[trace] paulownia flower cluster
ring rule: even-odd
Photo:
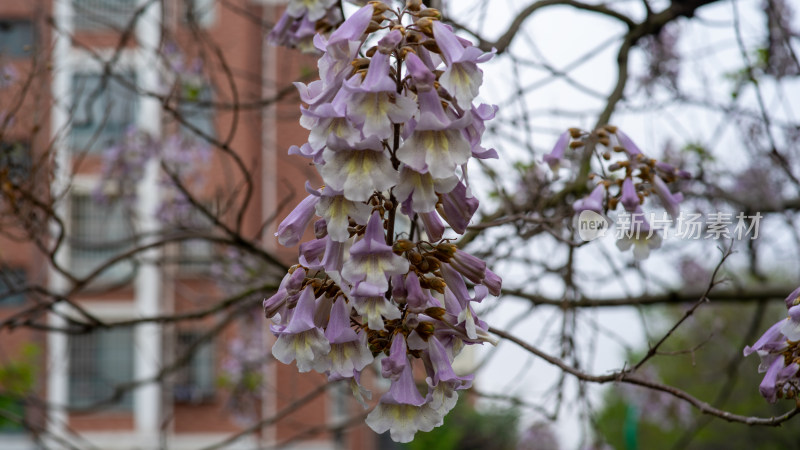
[[[605,149],[600,155],[604,161],[609,162],[601,174],[590,175],[598,183],[589,195],[573,204],[574,212],[592,211],[598,214],[615,210],[620,204],[630,218],[627,230],[617,242],[618,249],[625,251],[633,247],[634,257],[638,260],[648,258],[651,249],[660,248],[661,238],[659,233],[646,218],[642,208],[646,198],[653,194],[659,199],[661,204],[674,223],[678,218],[683,195],[671,192],[667,184],[677,180],[690,178],[690,174],[668,163],[647,157],[629,137],[615,126],[608,125],[591,133],[573,128],[561,134],[552,151],[543,158],[555,173],[565,161],[565,153],[567,149],[575,149],[590,145],[595,145]],[[613,157],[612,153],[623,155],[622,159]]]
[[[493,119],[497,106],[473,104],[484,75],[477,65],[492,57],[455,35],[450,27],[439,20],[439,12],[410,0],[403,8],[393,9],[383,2],[371,2],[357,11],[327,37],[317,33],[312,42],[322,54],[318,63],[320,79],[309,84],[295,83],[303,101],[301,124],[310,131],[308,142],[289,151],[312,160],[325,185],[317,190],[307,184],[308,195],[279,226],[276,234],[281,245],[296,246],[312,222],[316,239],[299,244],[299,264],[292,266],[275,295],[264,301],[265,314],[275,322],[271,329],[277,338],[271,353],[284,364],[294,361],[301,372],[314,370],[328,375],[331,380],[348,379],[356,397],[363,401],[365,390],[360,384],[361,372],[381,356],[380,375],[392,383],[366,421],[378,433],[389,431],[394,441],[409,442],[418,430],[428,431],[439,425],[457,400],[457,391],[471,387],[472,375],[456,375],[451,364],[464,346],[492,341],[486,324],[477,317],[472,305],[500,292],[501,280],[483,262],[443,238],[446,223],[457,233],[463,233],[479,204],[470,194],[465,168],[470,158],[497,158],[496,151],[480,146],[485,121]],[[423,372],[426,376],[422,392],[415,381]],[[401,230],[400,222],[411,225]]]
[[[800,286],[785,299],[785,303],[788,310],[788,316],[772,325],[754,345],[745,347],[744,357],[757,352],[761,359],[758,372],[766,373],[759,387],[761,395],[771,403],[775,403],[780,398],[797,399],[800,388]]]

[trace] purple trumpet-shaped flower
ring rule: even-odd
[[[376,52],[371,61],[366,76],[362,82],[361,77],[352,77],[344,83],[344,95],[338,95],[334,103],[339,101],[346,107],[347,115],[356,125],[360,126],[364,137],[374,136],[380,139],[387,139],[392,136],[394,129],[392,124],[407,122],[417,112],[417,104],[410,98],[397,92],[397,83],[389,74],[390,65],[389,56],[381,52]]]
[[[781,331],[783,321],[779,321],[770,327],[758,340],[753,346],[745,346],[743,353],[745,357],[753,353],[757,352],[761,359],[759,367],[759,372],[765,372],[775,359],[780,358],[779,354],[788,348],[788,344],[786,338]]]
[[[441,216],[453,229],[456,233],[463,234],[466,230],[472,217],[477,210],[479,203],[477,199],[468,195],[466,187],[462,182],[458,182],[454,188],[449,193],[441,194],[441,206],[438,210]]]
[[[324,269],[327,275],[337,283],[341,281],[339,274],[342,268],[344,259],[344,243],[333,240],[328,235],[324,237],[303,243],[300,247],[299,256],[299,261],[301,265],[315,270]]]
[[[798,295],[800,287],[789,295],[785,301],[788,311],[788,317],[772,325],[758,340],[753,346],[746,346],[743,351],[745,357],[757,351],[760,358],[759,372],[767,372],[759,387],[760,392],[771,404],[786,395],[791,398],[797,395],[797,387],[800,382],[800,342],[800,305],[798,305]]]
[[[477,95],[483,80],[483,73],[477,66],[477,62],[483,62],[491,58],[493,54],[485,54],[477,48],[472,45],[465,47],[462,43],[452,32],[450,27],[436,20],[433,24],[433,33],[437,44],[441,50],[447,67],[440,79],[441,85],[454,97],[461,108],[466,109],[470,107],[472,101]]]
[[[367,416],[366,423],[377,433],[383,433],[389,431],[392,439],[397,442],[410,442],[417,431],[429,431],[442,423],[442,416],[436,411],[428,406],[425,399],[420,393],[414,381],[410,364],[405,367],[397,380],[393,381],[389,391],[381,397],[380,401],[373,411]]]
[[[333,303],[330,313],[330,318],[325,331],[325,337],[330,343],[330,352],[316,361],[314,369],[319,372],[327,372],[332,376],[345,378],[353,376],[354,371],[360,371],[372,362],[374,358],[367,345],[365,332],[356,333],[350,326],[350,308],[342,297]]]
[[[296,18],[305,17],[310,21],[314,22],[323,18],[327,14],[327,10],[336,4],[337,0],[289,0],[286,10],[286,14]]]
[[[419,90],[418,97],[420,112],[420,116],[413,127],[413,131],[398,149],[396,155],[399,160],[419,172],[430,172],[433,177],[437,179],[452,177],[455,172],[456,167],[466,163],[471,155],[471,147],[460,130],[469,124],[470,119],[468,110],[465,116],[454,119],[448,116],[436,91],[432,90]],[[406,58],[407,65],[423,72],[428,69],[415,54],[409,53]]]
[[[592,211],[603,215],[603,203],[605,192],[605,187],[601,184],[596,186],[588,196],[580,200],[576,201],[573,205],[573,209],[576,213],[580,213],[584,211]]]
[[[499,276],[489,269],[487,268],[485,272],[485,276],[483,281],[483,285],[486,286],[490,294],[498,297],[501,293],[502,284],[502,280]]]
[[[681,170],[677,168],[671,164],[665,162],[659,161],[655,163],[655,168],[666,176],[668,180],[672,180],[674,178],[678,178],[687,179],[691,178],[691,174],[685,170]]]
[[[559,168],[565,164],[564,157],[565,152],[571,140],[569,131],[564,131],[559,137],[551,152],[546,155],[544,155],[543,160],[550,168],[555,173],[557,173]]]
[[[407,365],[410,365],[408,359],[405,337],[402,333],[396,333],[392,339],[392,343],[390,349],[389,357],[385,358],[381,361],[381,374],[385,379],[397,380],[405,369]]]
[[[263,306],[266,318],[271,318],[277,313],[285,307],[288,301],[296,301],[299,295],[302,284],[306,274],[305,270],[301,268],[297,268],[291,273],[287,273],[282,280],[276,293],[271,298],[263,300]]]
[[[408,273],[405,278],[406,300],[409,310],[414,311],[422,311],[431,305],[431,300],[433,300],[430,293],[427,289],[423,289],[420,284],[419,278],[414,271]]]
[[[329,188],[322,190],[322,196],[316,206],[316,214],[324,218],[327,225],[327,234],[334,240],[338,242],[345,242],[350,238],[349,225],[349,219],[352,218],[358,225],[366,225],[370,216],[371,208],[362,202],[354,202],[345,198],[341,193],[336,192]]]
[[[499,157],[496,150],[492,149],[487,149],[481,146],[482,135],[485,130],[484,122],[494,118],[498,110],[498,105],[481,104],[477,109],[473,106],[471,110],[472,122],[463,130],[472,148],[472,156],[481,159],[496,159]]]
[[[788,365],[780,358],[776,358],[768,368],[764,377],[759,386],[759,391],[764,398],[771,403],[775,403],[785,384],[794,377],[795,379],[800,368],[800,364],[793,362]]]
[[[680,203],[683,199],[682,193],[672,194],[664,181],[657,175],[653,176],[654,191],[659,198],[662,204],[674,222],[676,221],[680,213]]]
[[[436,212],[423,212],[419,213],[419,217],[422,222],[429,240],[433,241],[437,241],[441,239],[445,230],[444,225]]]
[[[373,12],[373,7],[369,5],[362,8],[342,23],[340,27],[326,40],[320,35],[315,36],[314,45],[321,51],[325,52],[318,62],[318,66],[323,87],[314,101],[305,103],[314,105],[328,99],[339,90],[342,81],[352,68],[350,63],[356,56],[361,45],[363,36],[372,18]]]
[[[375,286],[365,283],[360,283],[351,291],[346,292],[348,297],[352,299],[353,307],[367,322],[367,327],[371,330],[385,330],[384,319],[392,320],[401,318],[402,314],[396,305],[385,297],[385,289],[380,289]]]
[[[327,146],[335,149],[352,147],[362,140],[362,135],[345,116],[344,107],[336,108],[332,103],[324,103],[313,109],[301,108],[301,114],[300,125],[309,130],[308,146],[315,150],[321,150]]]
[[[799,355],[796,343],[790,341],[782,331],[787,328],[792,335],[796,330],[795,315],[790,313],[790,317],[775,324],[751,347],[747,346],[744,350],[744,355],[747,356],[757,351],[761,359],[758,372],[767,372],[758,389],[763,397],[771,403],[777,401],[778,396],[783,393],[785,388],[792,388],[787,383],[795,384],[799,381],[798,374],[800,367],[796,362]]]
[[[651,250],[659,248],[662,242],[662,239],[658,231],[654,230],[644,216],[640,206],[630,216],[631,220],[629,229],[623,233],[621,238],[617,240],[616,244],[619,250],[624,252],[633,247],[634,259],[638,261],[646,259],[649,255]]]
[[[335,151],[328,149],[324,150],[323,155],[325,164],[318,169],[325,183],[332,188],[343,193],[348,200],[355,201],[365,201],[376,191],[386,190],[397,184],[398,174],[394,169],[388,155],[379,142],[366,142],[367,146],[372,144],[377,150],[370,148]]]
[[[800,304],[800,287],[796,289],[786,297],[785,302],[787,309]]]
[[[428,339],[428,348],[427,355],[430,362],[429,377],[426,379],[429,387],[429,392],[428,396],[429,406],[443,416],[447,414],[456,404],[458,397],[456,391],[470,388],[474,377],[473,375],[460,377],[454,372],[451,362],[452,358],[439,340],[435,336]]]
[[[402,257],[394,254],[391,246],[386,244],[383,228],[383,222],[377,210],[369,220],[365,232],[364,237],[353,245],[350,250],[350,259],[345,263],[341,273],[342,277],[354,285],[358,283],[362,285],[366,284],[373,287],[378,291],[386,291],[388,287],[388,276],[406,273],[409,269],[409,263]]]
[[[437,194],[445,194],[450,192],[457,185],[458,181],[457,177],[453,176],[441,179],[434,179],[430,173],[420,173],[404,165],[401,170],[399,184],[394,188],[393,192],[397,199],[402,202],[410,198],[412,199],[412,207],[415,212],[430,212],[434,210],[439,199]]]
[[[292,317],[287,326],[274,331],[278,338],[271,349],[274,357],[285,364],[290,364],[294,359],[297,363],[298,371],[307,372],[311,370],[316,360],[326,355],[330,350],[330,344],[322,332],[314,323],[314,317],[315,301],[313,288],[307,286],[300,295],[293,313]]]
[[[782,334],[792,341],[800,341],[800,305],[789,308],[788,313],[789,317],[783,321],[780,330]]]
[[[449,262],[451,267],[473,283],[478,284],[482,282],[485,276],[486,268],[486,263],[482,260],[470,254],[459,249],[456,249]]]
[[[319,195],[312,195],[307,197],[281,222],[275,235],[281,245],[288,246],[293,246],[298,244],[303,234],[314,216],[315,209],[316,205],[319,201]]]
[[[620,130],[615,131],[618,141],[620,145],[623,149],[630,159],[634,160],[642,153],[638,146],[624,133]]]
[[[640,206],[640,200],[636,190],[635,185],[631,177],[626,177],[622,184],[620,202],[627,212],[634,213]]]

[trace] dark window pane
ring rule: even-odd
[[[130,240],[132,233],[122,203],[116,202],[106,205],[102,205],[94,201],[88,194],[74,194],[72,198],[71,211],[71,271],[78,276],[86,276],[110,259],[129,248],[132,244]],[[109,283],[121,281],[131,276],[134,268],[133,261],[128,259],[111,266],[102,273],[97,281]]]
[[[34,28],[32,22],[25,20],[0,20],[0,56],[15,57],[27,56],[31,54],[35,41]]]
[[[206,84],[198,85],[191,83],[185,83],[183,87],[183,95],[178,106],[178,110],[182,117],[191,127],[181,124],[181,131],[184,136],[202,141],[207,140],[202,136],[207,136],[212,138],[216,137],[214,122],[214,109],[212,104],[213,96],[210,86]],[[196,130],[203,134],[196,133]]]
[[[185,403],[197,403],[210,400],[214,394],[214,365],[213,348],[210,342],[206,341],[193,349],[190,357],[175,374],[175,382],[173,390],[175,401]],[[179,360],[185,358],[191,347],[202,335],[201,333],[187,332],[178,333],[175,357]]]
[[[74,407],[85,407],[112,397],[116,387],[133,379],[133,328],[118,328],[109,330],[98,330],[86,335],[75,336],[70,339],[69,390],[69,406]],[[127,410],[132,410],[132,396],[129,390],[122,398],[120,402],[114,405],[114,409]]]
[[[136,118],[138,98],[134,88],[136,80],[134,74],[125,74],[121,80],[116,76],[104,76],[100,74],[74,74],[72,80],[73,110],[70,134],[70,144],[74,151],[101,151],[117,143],[128,127],[135,124]]]
[[[136,0],[73,0],[74,16],[74,22],[76,30],[122,30],[128,27],[135,14],[137,7]]]
[[[13,293],[26,285],[25,270],[17,268],[11,269],[6,269],[0,269],[0,307],[8,307],[17,306],[23,304],[26,296],[22,293]]]

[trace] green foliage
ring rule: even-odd
[[[466,400],[466,396],[461,395],[455,407],[444,419],[444,424],[427,433],[419,432],[411,443],[406,444],[405,448],[409,450],[514,450],[517,438],[518,411],[514,408],[496,408],[483,411],[477,410]]]
[[[21,421],[24,416],[23,399],[35,388],[37,360],[40,352],[38,347],[33,344],[25,344],[21,350],[21,355],[19,359],[7,362],[0,367],[0,413],[0,432],[19,431],[23,429]]]
[[[0,367],[0,389],[3,393],[18,396],[24,396],[33,389],[35,381],[36,364],[36,360],[39,354],[39,350],[37,346],[33,344],[26,344],[21,351],[21,358],[15,361],[9,361]]]
[[[703,308],[671,337],[661,350],[673,354],[655,357],[647,365],[657,376],[657,381],[679,388],[713,405],[741,415],[767,417],[783,414],[794,406],[792,401],[783,401],[771,406],[759,393],[758,386],[764,375],[757,372],[758,356],[742,357],[743,340],[756,306],[724,306],[711,304]],[[599,436],[618,450],[653,450],[681,448],[733,450],[798,448],[800,441],[800,427],[791,421],[782,427],[751,427],[701,415],[693,408],[674,402],[672,408],[663,408],[660,403],[650,401],[653,393],[641,388],[629,386],[615,386],[606,391],[604,407],[597,416],[596,426]],[[750,345],[772,324],[785,314],[785,309],[776,302],[765,314]],[[673,322],[684,312],[679,309],[671,309],[665,313],[668,323]],[[720,395],[730,376],[731,384],[727,395]],[[661,408],[661,414],[655,414],[641,409]],[[637,361],[641,355],[632,355],[628,361]],[[722,327],[723,323],[739,325]]]

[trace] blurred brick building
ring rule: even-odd
[[[103,190],[103,154],[133,128],[159,139],[174,135],[209,137],[228,148],[252,174],[254,185],[240,225],[244,236],[260,236],[262,248],[290,262],[297,250],[278,248],[272,235],[276,224],[304,195],[302,184],[316,175],[306,160],[287,156],[288,147],[305,141],[308,133],[298,126],[298,100],[289,83],[315,71],[315,59],[267,45],[264,37],[281,12],[280,0],[5,0],[0,3],[0,139],[4,176],[53,198],[56,212],[64,219],[64,244],[51,258],[80,277],[92,273],[100,263],[127,251],[132,228],[144,233],[161,230],[157,212],[166,193],[157,174],[158,164],[147,164],[133,204],[98,203],[94,196]],[[64,329],[71,319],[117,321],[191,313],[212,308],[223,295],[214,274],[214,265],[227,256],[206,240],[182,240],[142,252],[103,271],[90,285],[75,287],[75,281],[60,273],[47,258],[59,227],[33,229],[10,219],[0,225],[0,389],[0,448],[100,448],[104,449],[203,448],[230,440],[223,448],[258,448],[275,446],[299,437],[292,449],[365,449],[378,447],[381,440],[362,424],[345,433],[325,428],[363,410],[339,387],[320,392],[313,401],[272,423],[271,418],[325,381],[320,374],[298,375],[295,368],[274,364],[269,356],[270,335],[263,332],[263,386],[244,412],[230,406],[232,387],[220,384],[232,343],[246,332],[266,330],[258,298],[253,298],[249,311],[229,321],[226,310],[196,320],[160,321],[75,334],[31,329],[31,323]],[[234,159],[214,150],[198,169],[205,181],[200,198],[224,220],[233,220],[218,199],[226,198],[241,206],[243,176]],[[164,52],[171,47],[185,72],[199,74],[179,103],[162,101],[184,86],[166,75]],[[41,285],[58,294],[79,293],[69,297],[80,309],[63,302],[31,312],[41,299],[31,292],[16,293],[17,286]],[[164,369],[171,371],[163,383],[145,383],[120,390],[127,382],[158,377]],[[32,369],[15,388],[6,374]],[[219,330],[220,339],[206,339],[209,330]],[[27,394],[27,400],[15,399],[14,388]]]

